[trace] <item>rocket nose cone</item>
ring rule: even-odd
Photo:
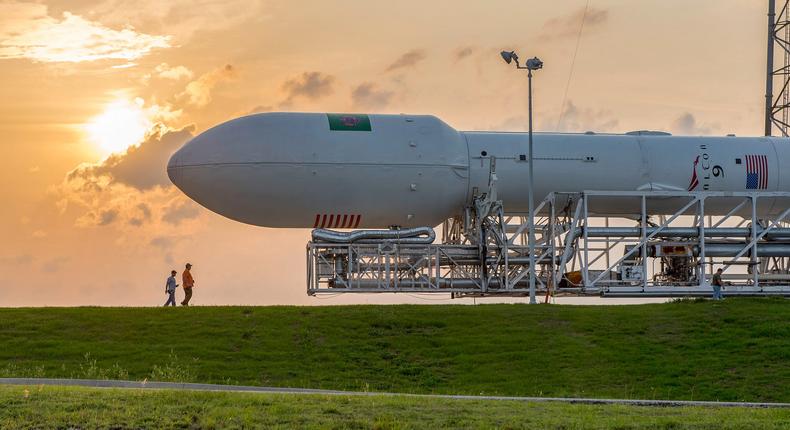
[[[181,175],[180,174],[180,166],[181,166],[179,150],[172,155],[169,160],[167,166],[167,173],[170,180],[174,185],[180,189],[181,187],[179,183]]]

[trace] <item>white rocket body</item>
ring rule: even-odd
[[[410,115],[339,115],[315,113],[265,113],[238,118],[216,126],[194,138],[172,156],[167,169],[172,182],[190,197],[208,209],[235,220],[264,227],[299,228],[371,228],[433,226],[463,211],[477,191],[486,192],[491,157],[496,157],[497,191],[507,213],[527,213],[528,146],[527,133],[479,132],[458,132],[434,116]],[[537,203],[550,192],[613,191],[790,191],[790,172],[781,172],[790,160],[790,141],[778,138],[691,137],[645,134],[583,134],[535,133],[534,138],[535,199]],[[590,211],[601,215],[626,216],[640,212],[632,200],[591,201]],[[765,216],[782,212],[784,202],[763,197],[758,211]],[[671,213],[678,209],[677,199],[650,203],[649,214]],[[719,200],[720,207],[706,206],[707,214],[724,214],[733,207],[730,201]]]

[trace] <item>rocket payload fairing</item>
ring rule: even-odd
[[[487,189],[491,158],[496,157],[497,191],[507,213],[527,213],[527,133],[457,131],[434,116],[301,113],[264,113],[238,118],[213,127],[194,138],[173,155],[167,167],[170,180],[187,195],[208,209],[235,220],[264,227],[297,228],[371,228],[432,226],[461,213],[477,194]],[[534,186],[536,202],[551,192],[614,191],[752,191],[757,192],[790,191],[790,173],[782,170],[790,161],[790,142],[782,138],[696,137],[672,136],[665,133],[639,132],[622,134],[534,133]],[[640,212],[630,201],[600,201],[588,210],[599,215],[626,216]],[[762,198],[757,212],[770,216],[786,209],[778,199]],[[660,214],[677,208],[677,202],[651,202],[650,213]],[[723,201],[721,207],[706,206],[706,214],[725,214],[732,206]]]

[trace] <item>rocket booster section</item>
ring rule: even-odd
[[[209,209],[234,220],[266,227],[301,228],[370,228],[434,226],[464,210],[477,193],[486,192],[491,158],[496,156],[497,191],[507,213],[527,212],[528,151],[527,133],[459,132],[434,116],[295,113],[266,113],[237,118],[201,133],[174,154],[167,167],[170,180],[192,199]],[[663,134],[642,133],[625,135],[536,133],[534,137],[535,201],[539,201],[550,192],[613,191],[790,191],[790,173],[782,175],[781,168],[790,158],[790,147],[784,138],[676,137]],[[603,215],[626,216],[640,211],[629,203],[601,201],[589,211]],[[778,200],[762,199],[759,213],[776,214],[784,210]],[[667,201],[666,208],[656,202],[649,212],[659,214],[677,209],[677,202]],[[717,207],[706,207],[707,213],[716,215]],[[724,214],[733,206],[723,205]]]

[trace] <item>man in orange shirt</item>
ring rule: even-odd
[[[186,263],[186,268],[182,274],[182,284],[185,294],[185,299],[180,303],[184,306],[187,306],[192,296],[192,289],[194,285],[194,280],[192,276],[190,271],[192,266],[190,263]]]

